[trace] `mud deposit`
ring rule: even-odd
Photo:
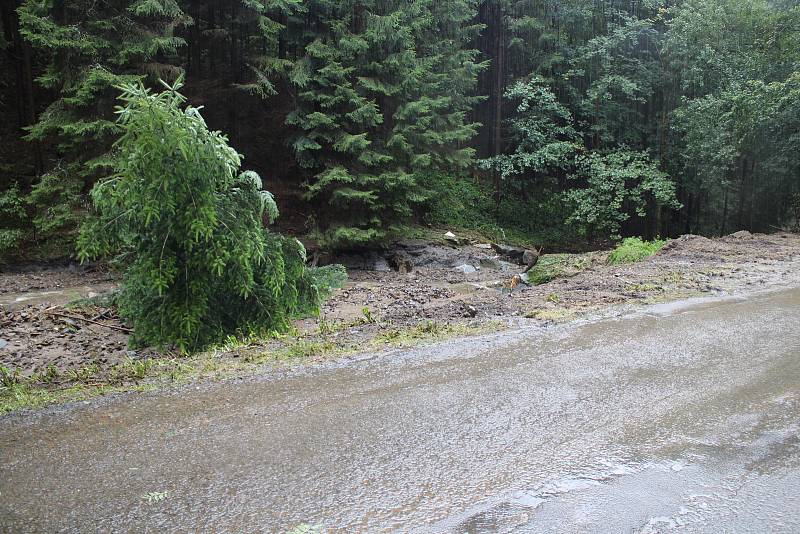
[[[494,256],[488,245],[449,246],[441,243],[405,241],[387,254],[342,258],[350,267],[350,281],[325,304],[322,318],[297,321],[299,337],[258,343],[244,351],[275,351],[289,343],[303,343],[302,357],[326,358],[331,349],[357,350],[385,337],[390,339],[410,329],[432,326],[479,330],[487,324],[508,326],[530,325],[541,326],[567,321],[611,306],[645,304],[703,295],[720,295],[795,283],[800,279],[800,236],[791,234],[747,235],[712,240],[690,235],[671,241],[661,253],[638,264],[607,266],[607,253],[544,255],[532,274],[554,279],[538,286],[512,285],[512,277],[522,268]],[[108,293],[115,286],[112,275],[99,269],[62,268],[8,271],[0,274],[0,364],[24,376],[52,374],[47,387],[62,387],[69,384],[103,382],[120,367],[156,356],[152,351],[132,351],[127,347],[128,335],[112,310],[84,302],[81,306],[68,306],[69,301]],[[415,266],[409,274],[392,271],[386,258],[399,253]],[[241,359],[243,349],[216,350],[215,359]],[[468,265],[476,270],[467,274],[456,268]]]

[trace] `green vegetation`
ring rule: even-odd
[[[476,126],[465,121],[472,99],[467,95],[474,87],[479,66],[473,62],[478,52],[467,48],[479,28],[470,24],[471,9],[468,1],[424,2],[360,0],[356,5],[345,2],[314,1],[297,28],[290,24],[286,34],[300,52],[295,60],[288,80],[296,92],[297,106],[288,114],[287,123],[297,128],[291,143],[300,164],[312,174],[307,196],[320,208],[315,215],[322,243],[333,248],[351,248],[379,243],[411,217],[412,209],[424,199],[419,177],[432,171],[452,171],[469,166],[474,150],[463,145],[476,134]],[[316,32],[305,31],[310,25]]]
[[[560,308],[554,309],[544,309],[536,310],[526,313],[524,317],[531,319],[535,319],[548,322],[553,322],[555,323],[564,322],[572,318],[576,315],[576,311]]]
[[[476,179],[464,179],[448,176],[435,176],[427,180],[428,188],[427,199],[423,205],[424,213],[423,222],[433,226],[445,228],[479,240],[499,242],[511,242],[527,246],[556,245],[560,243],[571,243],[579,239],[578,232],[573,228],[562,224],[552,227],[552,221],[564,219],[559,213],[562,208],[561,204],[553,199],[540,201],[532,198],[528,202],[509,196],[504,196],[498,206],[494,203],[490,186]],[[438,232],[436,238],[443,232]]]
[[[279,214],[271,193],[262,190],[260,177],[251,171],[239,172],[242,157],[227,144],[227,139],[218,132],[209,131],[197,108],[186,106],[178,83],[155,95],[140,85],[123,85],[118,123],[124,133],[115,145],[113,164],[114,175],[95,186],[92,196],[98,215],[87,220],[78,242],[81,259],[113,256],[124,272],[122,288],[115,300],[121,314],[134,325],[133,342],[144,345],[177,346],[182,350],[196,350],[232,334],[265,333],[287,329],[291,319],[301,314],[315,313],[327,288],[305,265],[305,250],[297,240],[283,238],[262,228],[262,218],[272,223]],[[332,267],[323,271],[330,276]]]
[[[4,67],[0,87],[0,135],[0,255],[66,252],[87,212],[89,191],[115,170],[114,142],[126,134],[122,123],[114,120],[113,108],[120,86],[186,77],[188,98],[204,105],[212,128],[226,131],[254,169],[294,195],[289,208],[324,247],[333,249],[379,247],[417,221],[466,228],[511,240],[553,244],[687,233],[724,234],[741,229],[763,231],[800,224],[800,157],[800,37],[800,7],[791,2],[720,0],[571,2],[491,0],[354,0],[346,3],[327,0],[132,0],[53,2],[10,0],[2,5]]]
[[[615,264],[632,263],[640,261],[655,254],[663,248],[667,242],[664,240],[645,241],[637,237],[624,239],[611,253],[608,260],[609,264]]]

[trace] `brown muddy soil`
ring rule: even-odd
[[[556,278],[540,285],[513,284],[512,279],[522,268],[497,257],[485,244],[456,246],[418,241],[402,242],[387,254],[342,258],[350,267],[350,281],[325,304],[321,318],[297,321],[298,336],[262,344],[271,349],[300,339],[312,343],[324,340],[328,346],[353,347],[366,346],[380,336],[432,324],[479,329],[485,325],[540,326],[565,321],[615,305],[652,303],[706,294],[717,295],[782,285],[797,285],[800,280],[800,234],[753,235],[741,233],[719,239],[688,235],[672,241],[657,255],[635,264],[607,265],[608,252],[567,255],[544,255],[532,273]],[[95,304],[69,305],[76,297],[94,297],[114,289],[113,275],[96,268],[41,268],[0,273],[0,365],[27,375],[45,373],[53,365],[60,376],[77,376],[82,369],[90,368],[93,377],[132,361],[153,357],[154,351],[129,350],[125,326],[112,310]],[[412,272],[403,275],[388,268],[387,257],[399,253],[415,264]],[[222,357],[240,357],[240,351],[222,351]],[[467,274],[456,268],[466,265],[477,269]]]

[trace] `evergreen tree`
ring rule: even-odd
[[[272,194],[261,190],[261,180],[255,172],[239,172],[242,157],[230,147],[222,133],[209,131],[197,108],[185,106],[185,99],[178,91],[181,80],[160,94],[152,94],[141,85],[124,84],[118,124],[124,133],[115,146],[114,176],[97,184],[91,194],[99,214],[85,223],[78,243],[81,259],[113,255],[124,272],[122,291],[116,300],[121,314],[134,324],[134,343],[163,346],[176,345],[184,350],[199,348],[233,334],[264,333],[287,328],[292,317],[317,311],[324,288],[305,266],[305,250],[297,240],[284,238],[262,229],[262,217],[273,223],[278,214]]]
[[[50,146],[53,158],[48,171],[34,185],[28,200],[36,210],[35,226],[40,232],[47,233],[74,227],[78,220],[81,192],[87,190],[108,164],[106,153],[121,128],[113,119],[113,105],[117,93],[116,86],[150,77],[174,77],[180,70],[167,62],[184,42],[173,34],[175,27],[188,21],[176,0],[119,0],[105,1],[25,0],[18,10],[22,35],[47,62],[37,81],[56,96],[28,131],[27,139]]]
[[[469,23],[471,3],[458,1],[456,12],[434,12],[431,2],[354,0],[350,2],[312,1],[303,28],[295,31],[302,39],[297,48],[302,51],[289,77],[296,90],[296,107],[286,120],[299,131],[292,145],[301,165],[313,174],[307,193],[321,208],[317,222],[322,230],[322,240],[329,247],[358,247],[380,242],[412,215],[413,206],[425,199],[419,176],[438,170],[454,170],[469,165],[473,151],[464,144],[477,130],[465,121],[470,102],[469,94],[480,66],[475,63],[475,53],[464,47],[477,28]]]

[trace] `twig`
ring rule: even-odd
[[[45,310],[44,309],[43,313],[49,315],[56,316],[69,319],[82,321],[112,329],[120,331],[127,333],[131,333],[134,331],[131,329],[119,326],[106,324],[90,319],[78,316],[69,315],[51,311]]]
[[[91,318],[93,319],[90,320],[95,321],[104,317],[109,313],[109,310],[104,310],[104,311],[97,315]]]

